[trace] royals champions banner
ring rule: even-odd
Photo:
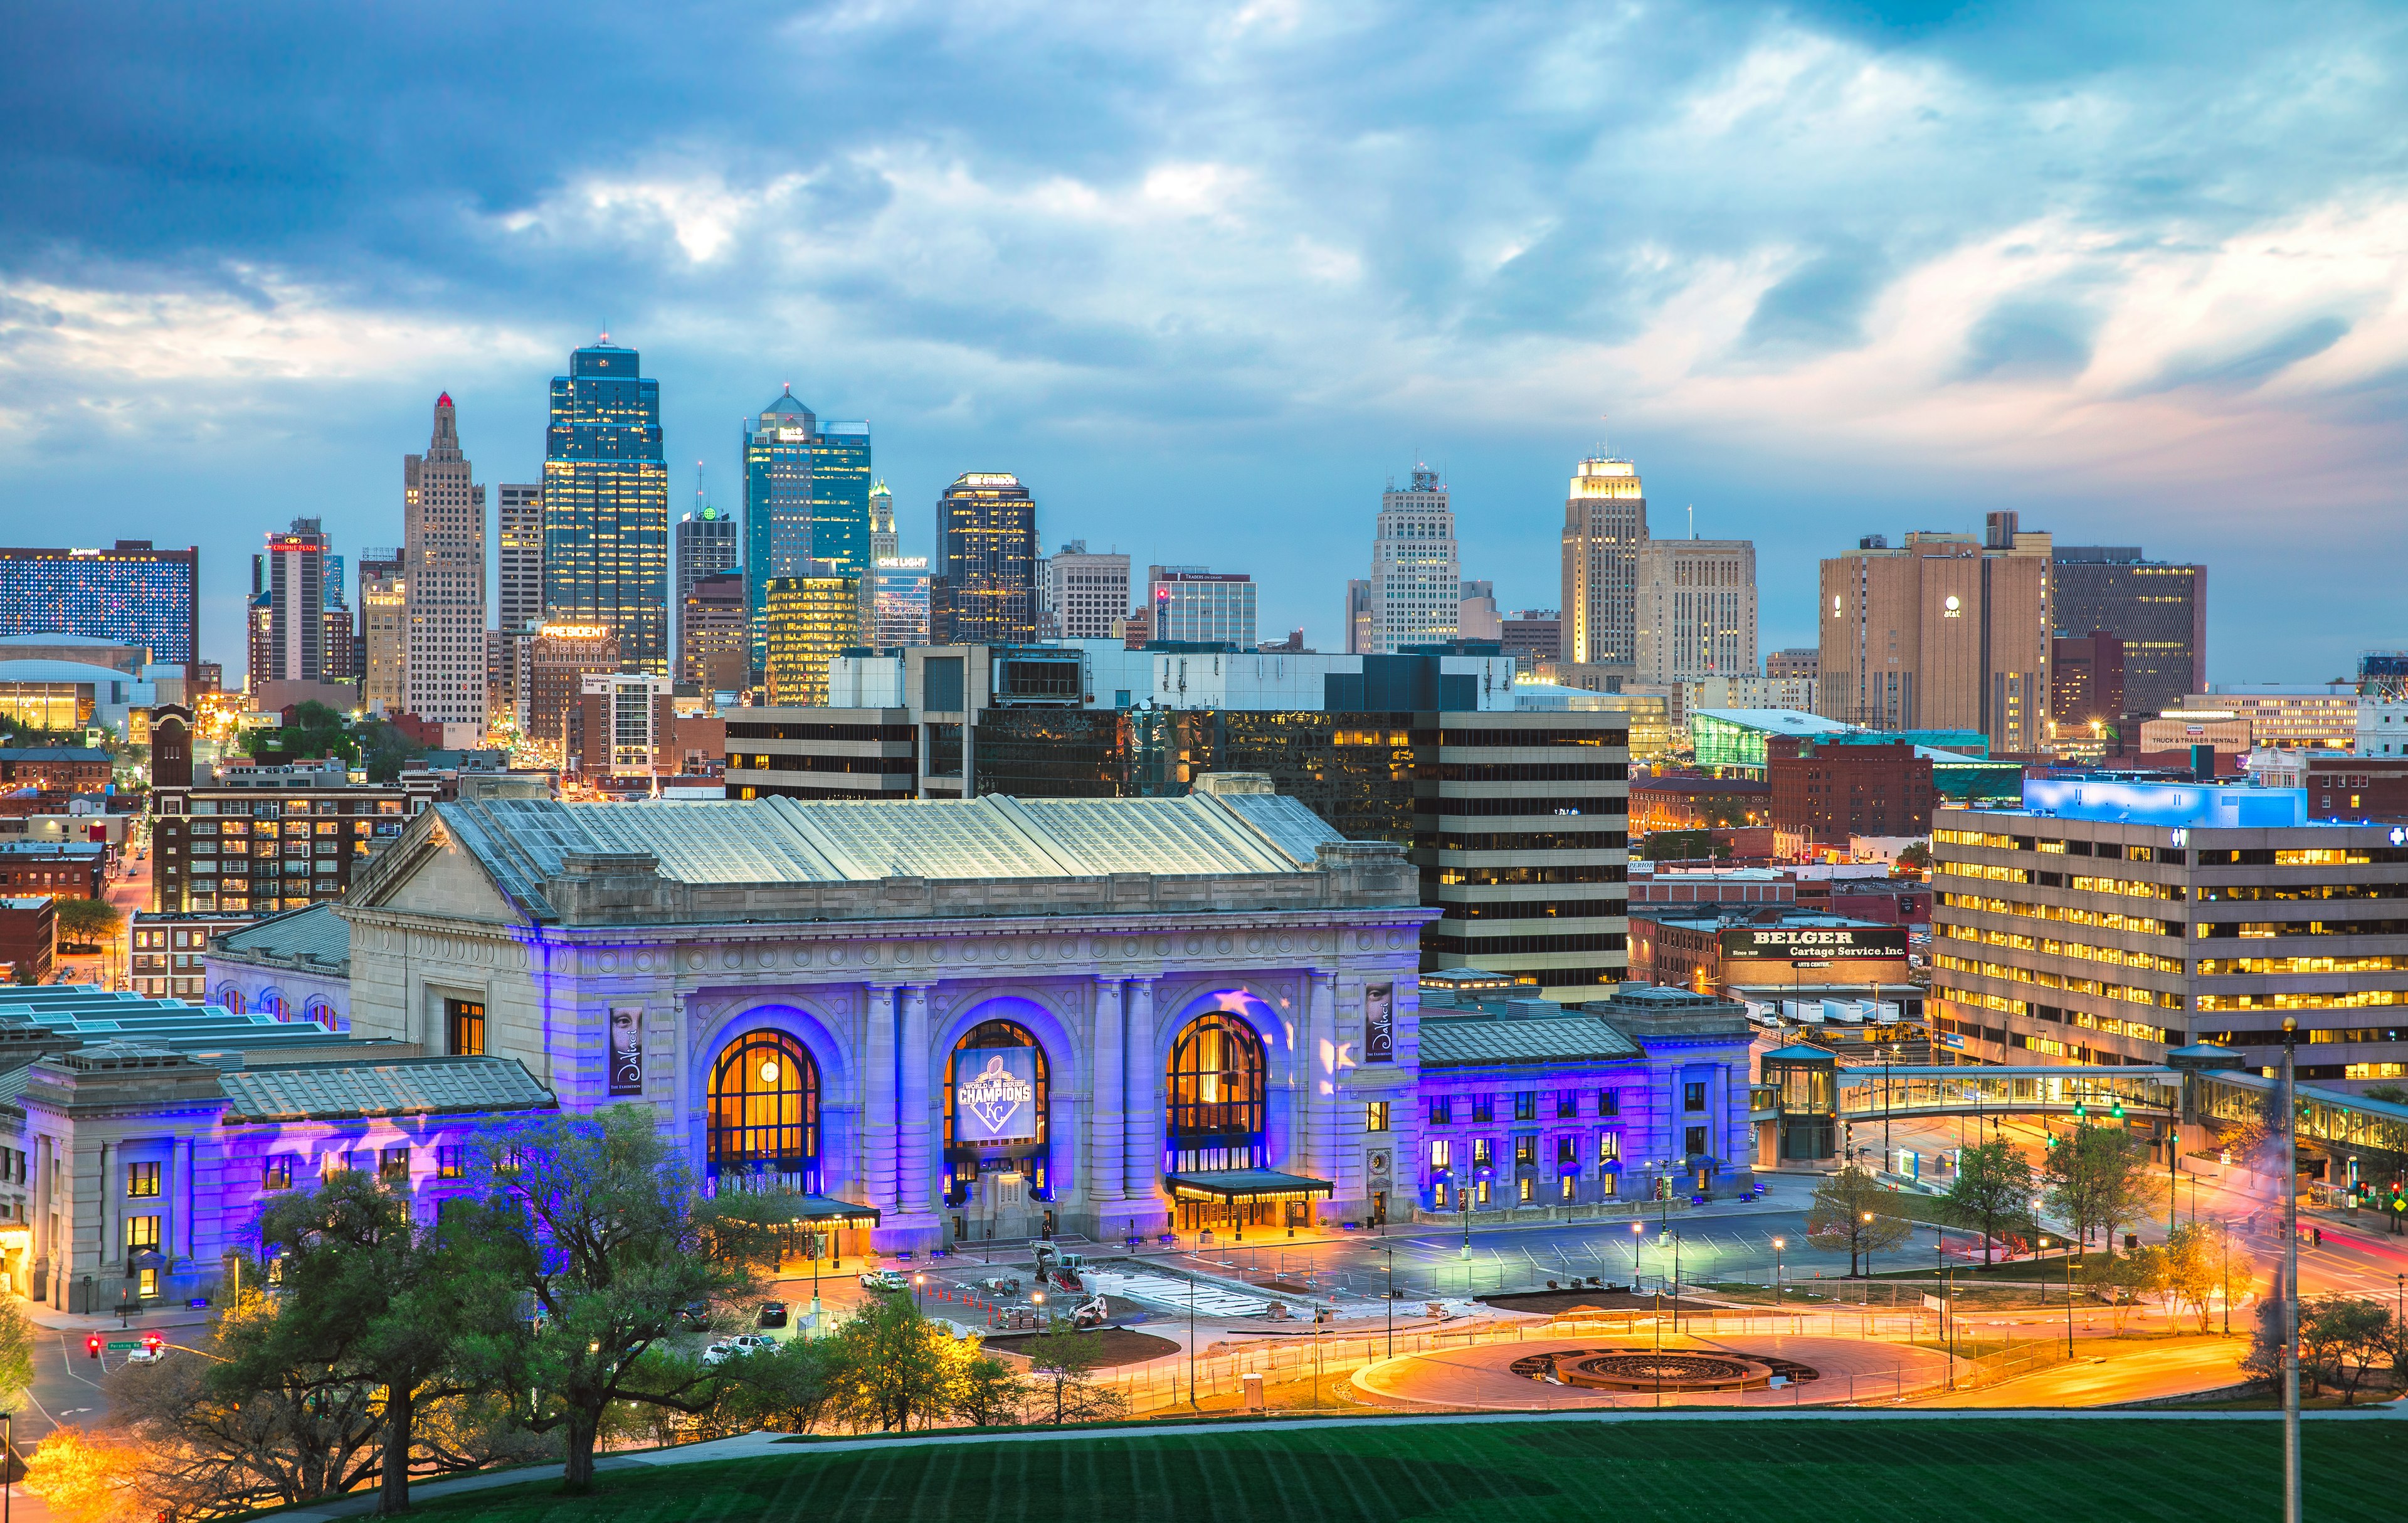
[[[972,1049],[957,1054],[954,1066],[953,1136],[957,1144],[1013,1142],[1033,1140],[1036,1135],[1036,1052],[1028,1047],[1005,1049]]]

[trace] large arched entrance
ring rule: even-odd
[[[1050,1147],[1050,1064],[1043,1045],[1026,1025],[1000,1010],[969,1027],[946,1058],[943,1154],[947,1178],[945,1198],[956,1241],[973,1242],[1049,1236],[1054,1225],[1054,1185]]]
[[[1275,1202],[1208,1197],[1180,1187],[1181,1177],[1234,1176],[1266,1169],[1268,1063],[1266,1043],[1247,1016],[1248,1006],[1261,1003],[1240,990],[1212,996],[1211,1006],[1187,1021],[1173,1039],[1166,1070],[1166,1173],[1172,1180],[1178,1227],[1182,1231],[1276,1224],[1280,1209]]]
[[[788,1190],[806,1196],[821,1190],[820,1074],[816,1064],[798,1040],[785,1032],[760,1027],[728,1041],[713,1064],[708,1095],[707,1173],[719,1186]]]

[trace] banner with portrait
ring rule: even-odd
[[[644,1012],[641,1006],[610,1007],[609,1025],[609,1073],[608,1093],[613,1097],[640,1097],[644,1091]]]
[[[1383,1062],[1394,1059],[1394,986],[1391,983],[1366,985],[1364,993],[1364,1057],[1366,1061]]]

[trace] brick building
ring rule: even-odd
[[[56,951],[56,921],[54,900],[46,897],[0,898],[0,964],[5,964],[7,976],[36,984],[50,979]]]
[[[111,780],[111,761],[107,752],[90,747],[20,747],[0,745],[0,788],[32,787],[70,792],[93,792],[106,788]]]
[[[1767,739],[1767,769],[1770,776],[1772,822],[1776,831],[1812,841],[1843,843],[1855,836],[1921,836],[1928,833],[1936,797],[1932,763],[1910,742],[1835,743],[1806,737],[1775,735]]]
[[[9,896],[45,895],[54,897],[100,898],[105,891],[107,846],[95,841],[15,841],[0,844],[0,892]]]
[[[207,999],[205,955],[211,936],[252,924],[252,914],[141,911],[133,916],[129,983],[135,992],[150,999],[176,998],[197,1003]]]

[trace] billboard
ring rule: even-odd
[[[1902,960],[1908,955],[1908,929],[1897,926],[1811,927],[1761,926],[1725,928],[1719,932],[1720,952],[1726,959],[1771,959],[1813,961]]]
[[[1036,1137],[1036,1051],[1025,1048],[972,1049],[957,1054],[954,1065],[953,1141],[961,1145],[1030,1141]]]

